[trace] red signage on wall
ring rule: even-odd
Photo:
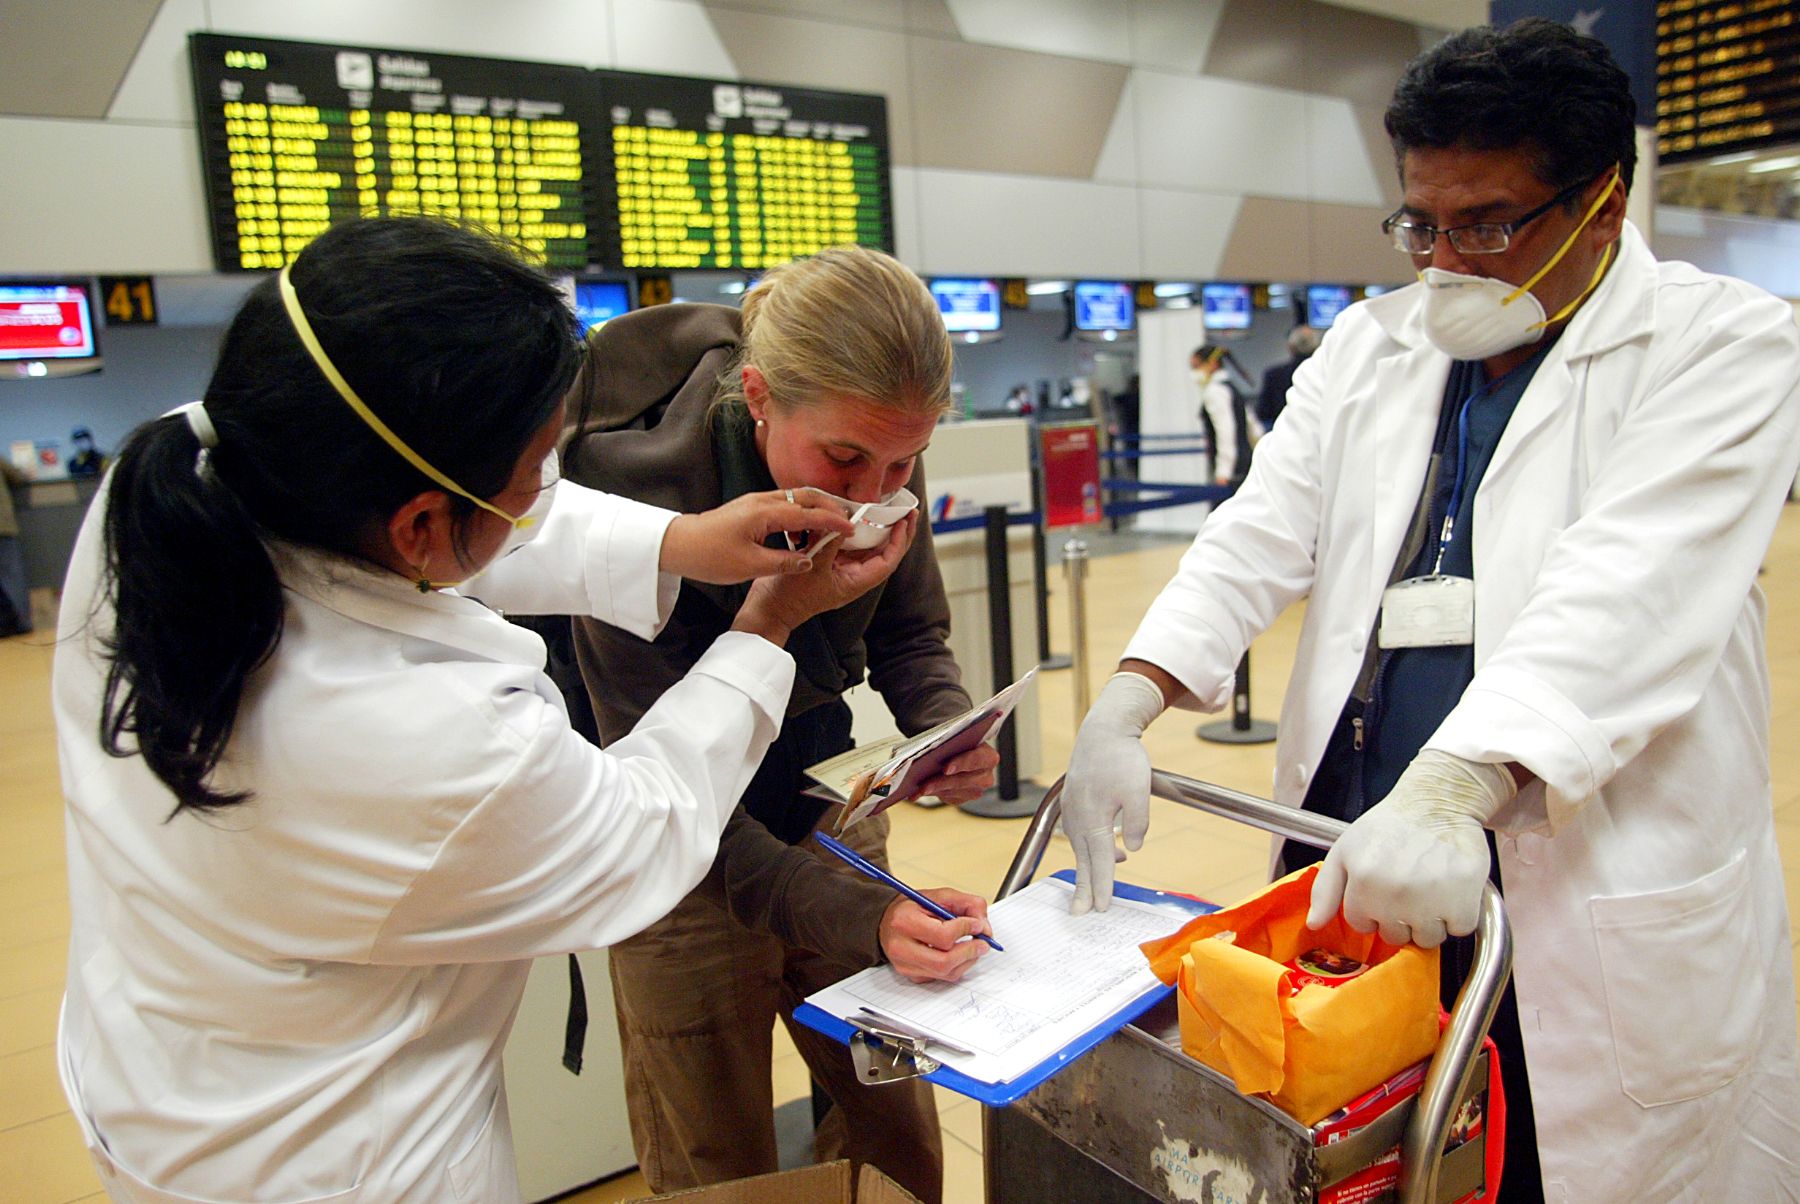
[[[1103,517],[1100,483],[1098,425],[1090,421],[1039,426],[1039,435],[1045,507],[1045,528],[1052,529],[1098,523]]]

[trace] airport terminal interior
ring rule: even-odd
[[[1400,198],[1381,115],[1405,63],[1458,28],[1534,14],[1585,23],[1625,63],[1641,96],[1638,176],[1625,210],[1657,255],[1749,281],[1800,309],[1800,129],[1734,111],[1694,130],[1666,107],[1695,71],[1653,16],[1531,0],[553,0],[484,4],[449,0],[0,0],[0,451],[18,520],[16,536],[32,630],[0,637],[0,1200],[45,1204],[107,1199],[58,1078],[55,1040],[71,935],[64,811],[50,693],[61,576],[98,477],[90,470],[139,424],[201,394],[229,316],[253,286],[346,213],[427,209],[501,228],[549,266],[583,324],[670,301],[738,305],[764,269],[842,241],[887,249],[928,282],[956,346],[954,402],[924,457],[957,657],[974,698],[1040,666],[1014,715],[1008,764],[1026,813],[997,819],[942,805],[896,805],[888,851],[899,879],[993,896],[1024,838],[1030,800],[1067,768],[1080,717],[1217,501],[1189,353],[1206,344],[1251,410],[1266,371],[1286,363],[1297,326],[1328,332],[1345,308],[1411,284],[1414,270],[1380,229]],[[623,1201],[651,1195],[632,1153],[604,950],[582,956],[592,1011],[587,1067],[578,1079],[560,1066],[568,977],[560,957],[537,964],[505,1058],[524,1198]],[[1774,816],[1791,915],[1800,910],[1800,503],[1789,500],[1764,560]],[[1119,880],[1229,905],[1269,881],[1270,839],[1245,825],[1155,799],[1148,843],[1118,867]],[[1169,709],[1144,737],[1158,770],[1269,798],[1276,744],[1219,739],[1232,717]],[[937,1086],[949,1204],[991,1200],[981,1102]],[[1290,686],[1304,601],[1253,641],[1247,685],[1250,717],[1273,725]],[[807,1068],[778,1024],[773,1079],[784,1167],[809,1161],[813,1098]],[[51,305],[69,319],[45,345],[15,345],[5,315]],[[895,722],[866,684],[850,694],[859,742],[891,736]],[[1068,841],[1052,836],[1039,875],[1074,865]],[[1794,58],[1769,93],[1800,104]],[[1772,6],[1800,25],[1800,3]]]

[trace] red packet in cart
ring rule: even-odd
[[[1445,1146],[1438,1198],[1462,1204],[1495,1199],[1500,1184],[1504,1155],[1506,1108],[1496,1048],[1489,1038],[1473,1072],[1467,1100],[1452,1119]],[[1312,1126],[1316,1147],[1325,1148],[1351,1139],[1397,1108],[1416,1098],[1422,1087],[1427,1063],[1419,1063],[1397,1074]],[[1320,1189],[1316,1204],[1367,1204],[1392,1198],[1399,1185],[1400,1151],[1398,1140],[1368,1165]]]

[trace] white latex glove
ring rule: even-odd
[[[1386,798],[1351,824],[1331,848],[1316,877],[1307,922],[1308,928],[1321,928],[1342,908],[1346,921],[1359,932],[1379,930],[1382,938],[1395,946],[1411,942],[1425,948],[1437,947],[1450,935],[1463,936],[1475,930],[1490,863],[1484,824],[1517,794],[1517,782],[1505,765],[1471,762],[1441,751],[1426,748],[1410,763]]]
[[[1091,909],[1106,910],[1112,899],[1115,863],[1126,857],[1114,844],[1114,820],[1120,820],[1125,847],[1131,851],[1139,850],[1147,833],[1151,767],[1140,736],[1165,707],[1162,691],[1147,677],[1132,672],[1118,672],[1106,682],[1080,727],[1061,796],[1063,829],[1075,852],[1077,880],[1070,911],[1077,916]]]

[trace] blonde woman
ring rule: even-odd
[[[591,336],[589,360],[570,398],[574,427],[564,458],[570,477],[683,511],[707,509],[746,492],[812,486],[858,502],[880,500],[903,486],[925,497],[919,460],[949,403],[953,353],[935,304],[919,279],[887,254],[847,246],[769,271],[738,310],[712,305],[666,305],[617,318]],[[885,956],[915,977],[956,977],[985,946],[973,941],[950,947],[972,921],[938,925],[846,872],[826,879],[827,891],[790,870],[798,850],[766,864],[768,909],[736,918],[706,898],[691,894],[669,917],[611,952],[612,975],[625,1058],[634,1143],[647,1179],[657,1192],[776,1170],[770,1074],[772,1028],[779,1015],[834,1107],[819,1127],[818,1154],[874,1163],[928,1204],[941,1196],[942,1154],[930,1088],[918,1082],[871,1091],[857,1082],[844,1047],[791,1023],[791,1010],[805,995]],[[867,675],[907,733],[922,731],[972,705],[946,643],[950,617],[928,530],[922,528],[886,585],[797,629],[790,643],[799,664],[782,731],[742,799],[744,811],[780,841],[798,846],[825,815],[826,805],[804,794],[804,767],[851,747],[851,716],[841,694]],[[617,739],[732,621],[745,593],[689,582],[663,632],[650,641],[579,621],[576,647],[604,742]],[[985,746],[955,760],[926,791],[950,802],[967,801],[991,784],[996,755]],[[880,815],[849,830],[848,841],[883,864],[888,820]],[[981,900],[945,890],[935,897],[959,915],[982,916]],[[885,909],[879,949],[866,938]]]

